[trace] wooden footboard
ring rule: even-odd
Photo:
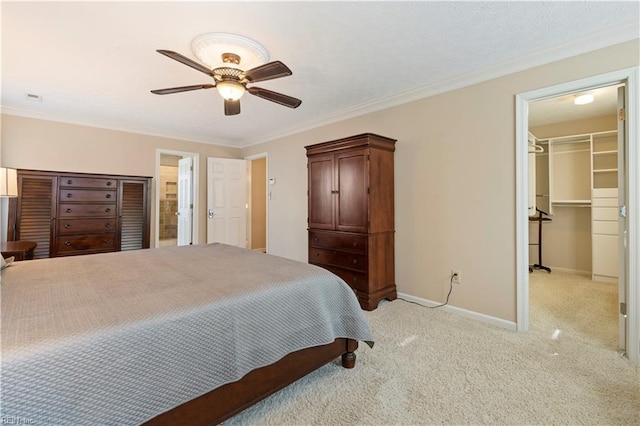
[[[329,344],[305,349],[291,353],[275,363],[252,371],[240,380],[223,386],[160,415],[144,424],[151,426],[185,424],[194,425],[205,425],[218,424],[229,418],[331,361],[341,356],[343,368],[353,368],[355,364],[355,352],[359,342],[349,339],[340,338]]]

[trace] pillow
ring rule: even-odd
[[[0,270],[1,270],[8,266],[13,262],[14,258],[13,256],[10,257],[5,260],[3,256],[0,256],[1,261],[0,266]]]

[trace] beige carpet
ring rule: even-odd
[[[377,342],[373,349],[360,344],[356,369],[342,369],[337,362],[324,367],[228,421],[227,424],[316,425],[437,424],[559,424],[640,425],[640,394],[639,371],[617,354],[615,339],[603,332],[589,333],[598,327],[603,317],[592,302],[587,301],[571,314],[564,308],[569,300],[581,300],[579,287],[567,279],[566,292],[547,291],[551,282],[538,279],[539,271],[531,275],[531,332],[517,333],[435,309],[430,309],[403,301],[383,302],[377,310],[366,314]],[[558,339],[550,338],[556,329],[561,330]],[[576,316],[583,319],[575,323],[570,318]],[[595,299],[612,297],[595,295]]]

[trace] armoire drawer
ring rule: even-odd
[[[59,187],[75,187],[90,188],[99,189],[103,188],[106,189],[117,188],[117,180],[113,179],[93,178],[74,177],[68,176],[61,176],[59,179]]]
[[[309,240],[311,247],[332,249],[354,253],[366,255],[367,251],[367,237],[365,236],[344,234],[338,233],[325,232],[309,231]]]
[[[352,288],[359,291],[364,292],[368,292],[368,281],[367,274],[362,272],[358,272],[350,270],[332,266],[321,264],[316,265],[328,270],[338,276],[342,279]],[[313,262],[309,262],[313,264]]]
[[[367,268],[367,259],[365,255],[363,255],[326,249],[316,248],[311,248],[309,252],[310,262],[342,267],[360,271],[366,272]]]
[[[78,201],[87,202],[110,201],[116,201],[116,190],[99,190],[77,189],[60,189],[60,201]]]
[[[57,254],[74,253],[84,251],[115,251],[116,247],[115,240],[115,234],[107,234],[105,235],[89,235],[67,236],[58,237]]]
[[[116,231],[116,218],[101,218],[99,219],[58,219],[58,234],[61,235],[76,234],[80,233],[87,234],[108,233],[112,233]]]
[[[59,205],[58,218],[84,217],[116,217],[116,203],[100,204],[88,204],[66,203],[60,203]]]

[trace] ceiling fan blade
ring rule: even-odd
[[[155,94],[162,95],[182,92],[195,90],[202,89],[210,89],[216,86],[212,84],[201,84],[199,85],[195,85],[178,87],[161,89],[151,90],[151,92]]]
[[[292,72],[286,65],[279,61],[273,61],[246,71],[244,73],[245,78],[250,82],[258,82],[278,78],[292,75]]]
[[[239,100],[233,101],[224,99],[224,103],[225,115],[229,116],[230,115],[236,115],[240,113],[240,102]]]
[[[193,68],[208,75],[212,76],[212,71],[204,66],[176,52],[167,50],[157,50],[157,52]]]
[[[252,94],[259,97],[279,104],[285,106],[292,108],[296,108],[300,105],[302,101],[296,98],[279,93],[275,92],[265,89],[257,87],[251,87],[246,90]]]

